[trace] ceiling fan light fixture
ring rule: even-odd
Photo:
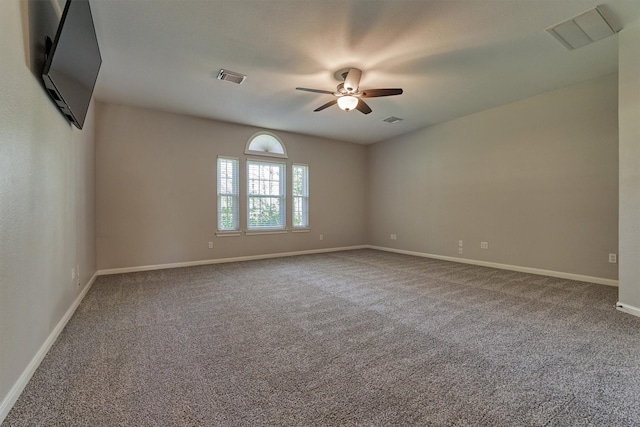
[[[336,78],[344,80],[337,85],[336,91],[331,91],[300,87],[296,87],[296,90],[331,95],[335,96],[332,100],[313,110],[315,112],[322,111],[336,104],[344,111],[350,111],[356,109],[365,115],[370,114],[372,110],[363,98],[372,98],[392,96],[402,94],[403,90],[399,88],[365,89],[361,90],[359,87],[362,71],[355,68],[345,69],[335,73]]]
[[[337,101],[338,105],[341,109],[345,111],[349,111],[355,109],[358,104],[358,98],[357,98],[353,96],[340,96]]]

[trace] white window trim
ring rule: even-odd
[[[250,155],[255,155],[263,157],[280,158],[288,158],[286,148],[284,144],[280,138],[276,135],[270,132],[265,131],[261,131],[252,135],[249,139],[246,144],[245,150],[245,154]],[[261,135],[267,135],[274,138],[280,145],[282,147],[283,153],[274,153],[262,151],[252,150],[251,151],[250,146],[254,139]]]
[[[292,204],[291,225],[292,231],[306,231],[310,230],[310,221],[309,202],[310,198],[309,183],[310,168],[308,164],[300,163],[292,163],[291,172],[291,186]],[[306,179],[306,196],[297,196],[293,194],[293,170],[295,166],[302,166],[306,167],[307,174]],[[294,226],[294,208],[293,204],[296,197],[306,197],[307,204],[306,207],[306,219],[307,224],[303,226]]]
[[[239,231],[220,231],[220,230],[215,233],[215,235],[218,237],[232,237],[241,236],[243,232]]]
[[[252,230],[247,230],[243,233],[248,236],[257,235],[267,235],[282,234],[286,234],[291,230],[285,229],[266,229],[262,230],[254,229],[250,229]]]
[[[245,164],[246,174],[246,183],[245,187],[246,191],[246,227],[245,234],[249,235],[254,234],[279,234],[288,232],[287,223],[287,211],[286,207],[287,201],[287,183],[286,179],[287,173],[287,164],[285,161],[274,159],[254,158],[248,157]],[[249,202],[251,196],[249,190],[249,162],[268,163],[281,165],[284,175],[280,184],[282,187],[282,199],[281,208],[284,212],[282,213],[283,219],[283,223],[282,227],[274,227],[250,228],[249,225],[250,221],[249,216],[250,215]]]
[[[227,235],[240,234],[240,220],[241,216],[240,211],[240,159],[237,157],[218,155],[216,162],[216,227],[217,229],[216,236]],[[219,165],[217,161],[221,159],[228,160],[232,160],[236,162],[237,170],[236,176],[237,182],[236,184],[237,188],[237,208],[236,212],[237,218],[236,217],[237,229],[219,229],[220,222],[219,215],[220,211],[219,200],[220,195],[219,190]]]

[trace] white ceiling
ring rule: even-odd
[[[103,61],[96,89],[96,98],[109,102],[147,107],[271,129],[297,132],[364,144],[375,143],[407,132],[617,71],[617,35],[569,52],[544,29],[597,6],[618,30],[640,19],[640,0],[278,0],[90,0]],[[327,95],[296,91],[295,86],[332,90],[338,85],[333,72],[346,67],[362,68],[361,88],[404,88],[404,95],[366,100],[374,111],[367,116],[357,111],[345,112],[334,106],[318,113],[312,110],[333,98]],[[249,75],[242,85],[216,80],[217,71],[223,68]],[[381,121],[392,115],[405,119],[392,125]]]

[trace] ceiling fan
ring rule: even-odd
[[[366,89],[360,90],[359,85],[362,73],[361,69],[351,68],[346,70],[342,70],[336,73],[336,77],[341,77],[344,81],[338,85],[336,91],[330,91],[298,87],[295,90],[334,95],[336,98],[315,109],[314,112],[321,111],[335,104],[345,111],[349,111],[356,109],[365,114],[369,114],[373,111],[362,98],[369,98],[399,95],[403,93],[403,89],[399,88],[385,89]]]

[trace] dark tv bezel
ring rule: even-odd
[[[92,84],[89,97],[84,108],[82,116],[80,121],[65,100],[63,95],[56,86],[52,78],[49,74],[51,71],[51,67],[55,58],[55,53],[60,41],[61,35],[64,29],[71,4],[75,1],[86,1],[84,0],[67,0],[57,29],[54,42],[47,36],[45,52],[45,64],[42,76],[45,87],[50,97],[64,116],[78,129],[82,129],[95,87],[102,62],[101,54],[95,30],[95,26],[92,13],[90,8],[90,4],[88,0],[86,2],[89,9],[89,15],[92,30],[95,40],[95,44],[98,58],[100,59]]]

